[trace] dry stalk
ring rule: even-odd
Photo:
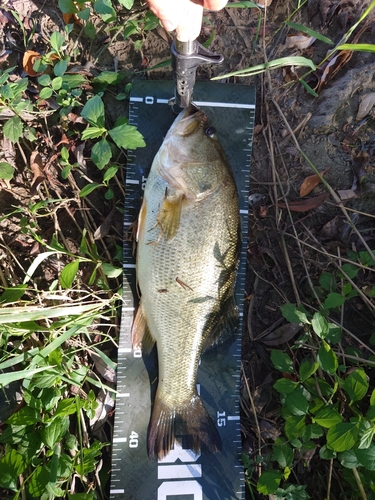
[[[258,455],[261,456],[261,433],[259,423],[257,416],[256,408],[255,407],[254,402],[250,389],[246,375],[244,369],[242,361],[241,363],[241,367],[243,378],[244,379],[249,398],[254,418],[257,431],[258,447]],[[261,473],[261,466],[259,462],[258,467],[258,477],[260,477]]]
[[[327,487],[327,495],[326,499],[329,500],[330,500],[330,495],[332,479],[333,461],[333,459],[331,459],[330,462],[328,478]]]

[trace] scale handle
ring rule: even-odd
[[[181,20],[180,24],[176,29],[176,36],[178,41],[183,42],[192,42],[199,36],[201,28],[203,15],[203,6],[197,3],[195,3],[189,0],[184,2],[184,11],[180,18]]]

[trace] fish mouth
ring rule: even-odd
[[[200,125],[207,122],[207,117],[205,113],[193,104],[191,104],[183,110],[177,118],[175,122],[175,132],[179,135],[184,136],[188,136],[195,132]]]

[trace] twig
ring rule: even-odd
[[[253,414],[257,431],[258,445],[258,455],[261,456],[261,433],[259,423],[257,416],[257,412],[255,407],[253,398],[251,393],[246,375],[244,369],[243,364],[241,361],[241,366],[243,377],[247,390]],[[258,475],[260,478],[261,472],[261,466],[259,462],[258,467]]]
[[[361,497],[363,500],[367,500],[367,496],[365,491],[361,480],[358,471],[355,467],[352,469],[354,477],[358,487]]]
[[[333,459],[331,459],[330,462],[328,479],[327,488],[327,493],[326,500],[330,500],[330,495],[332,479],[333,461]]]

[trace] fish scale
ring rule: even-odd
[[[215,421],[223,444],[223,451],[215,454],[196,454],[177,445],[171,454],[163,459],[151,461],[147,455],[147,432],[151,408],[151,400],[154,396],[158,371],[156,353],[142,359],[140,351],[131,349],[131,326],[138,299],[135,281],[135,262],[133,254],[133,243],[124,241],[124,301],[119,342],[116,412],[113,439],[112,469],[110,495],[112,499],[143,500],[200,500],[245,499],[245,481],[243,468],[240,461],[241,443],[239,404],[239,382],[241,370],[241,326],[232,345],[215,348],[203,355],[198,370],[198,389],[206,408]],[[196,83],[194,96],[200,107],[207,113],[234,172],[238,189],[242,224],[242,241],[241,258],[236,281],[236,301],[239,307],[241,322],[245,285],[247,238],[247,222],[251,147],[254,121],[255,93],[253,88],[240,85],[204,84]],[[174,118],[167,103],[174,93],[173,82],[142,81],[133,83],[129,116],[129,123],[137,126],[146,139],[147,147],[129,153],[126,181],[125,232],[136,219],[140,208],[149,168]]]

